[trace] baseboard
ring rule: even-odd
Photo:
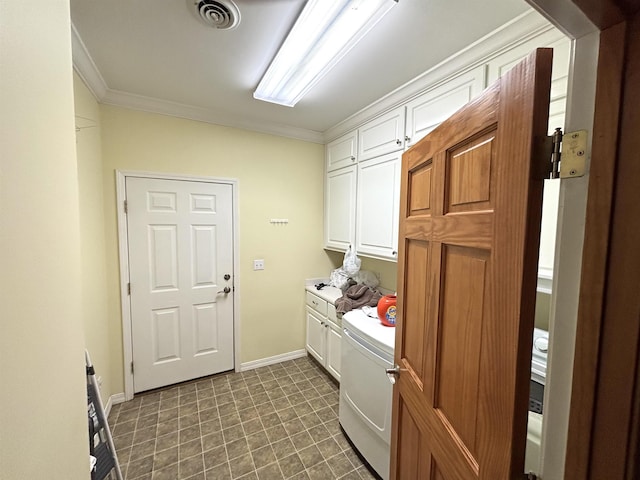
[[[241,363],[239,371],[245,371],[279,363],[285,361],[301,358],[307,355],[307,351],[303,349],[287,353],[265,358],[243,363]]]
[[[108,417],[113,406],[125,402],[125,394],[123,393],[116,393],[118,394],[111,395],[108,400],[105,406],[104,405],[105,413],[106,417]]]

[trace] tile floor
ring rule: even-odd
[[[125,480],[186,479],[215,479],[270,480],[291,479],[330,480],[334,479],[357,480],[374,478],[352,449],[341,432],[338,421],[339,389],[319,366],[306,357],[240,373],[223,374],[136,396],[134,400],[113,407],[108,418]]]

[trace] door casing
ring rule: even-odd
[[[120,281],[123,352],[124,365],[123,370],[125,393],[125,400],[133,400],[134,392],[133,376],[130,366],[133,359],[130,297],[128,291],[129,274],[127,228],[127,218],[124,209],[124,202],[126,198],[126,187],[125,182],[127,177],[132,177],[171,180],[194,181],[208,183],[215,183],[231,185],[233,192],[232,196],[233,242],[234,295],[233,302],[234,342],[234,365],[235,371],[239,371],[240,365],[240,304],[239,241],[238,213],[239,183],[237,179],[159,173],[155,172],[131,171],[116,170],[116,190]]]

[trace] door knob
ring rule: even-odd
[[[231,292],[231,288],[227,286],[222,290],[217,292],[217,294],[219,294],[224,293],[225,295]]]
[[[385,372],[391,384],[395,384],[398,376],[399,376],[401,371],[406,371],[407,369],[400,368],[398,365],[396,365],[392,368],[385,369]]]

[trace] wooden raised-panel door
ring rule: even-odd
[[[497,480],[523,477],[530,367],[544,163],[548,156],[537,148],[546,134],[552,55],[551,49],[538,49],[476,99],[454,114],[403,156],[399,248],[398,314],[395,360],[401,369],[394,391],[391,477],[397,480],[464,479]]]

